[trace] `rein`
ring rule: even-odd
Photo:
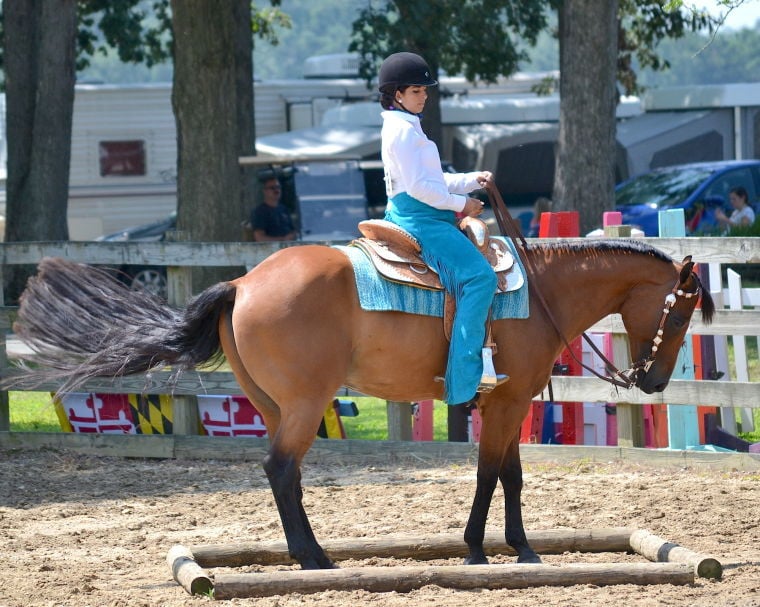
[[[621,371],[610,361],[584,331],[581,336],[601,359],[609,375],[604,375],[578,358],[573,351],[568,340],[560,328],[538,286],[537,273],[534,263],[530,256],[524,255],[527,270],[530,276],[529,287],[536,296],[553,327],[574,360],[593,375],[613,385],[629,389],[635,385],[637,373],[642,370],[646,373],[654,362],[664,330],[664,325],[678,295],[687,298],[700,295],[700,287],[694,292],[687,293],[678,288],[680,283],[678,280],[669,294],[665,297],[665,303],[650,354],[631,365],[628,369]],[[526,253],[530,248],[519,227],[511,215],[494,183],[488,182],[486,189],[498,225],[502,235],[511,239],[517,249],[518,242]]]

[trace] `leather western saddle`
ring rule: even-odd
[[[383,220],[366,220],[359,223],[359,229],[364,237],[354,240],[351,244],[363,250],[380,274],[389,280],[435,290],[444,290],[437,273],[425,263],[420,255],[421,247],[417,239],[408,232],[394,223]],[[464,217],[458,225],[489,262],[497,277],[496,293],[507,292],[508,275],[513,269],[515,260],[503,240],[491,239],[485,221],[471,217]],[[491,332],[491,323],[489,318],[486,342],[483,349],[484,372],[478,391],[487,392],[509,378],[496,374],[492,359],[496,349]],[[450,341],[456,305],[454,298],[446,291],[444,298],[444,332]]]
[[[409,284],[428,289],[443,290],[438,274],[424,262],[420,255],[421,247],[416,238],[399,226],[391,222],[383,220],[366,220],[359,223],[359,229],[364,238],[353,240],[352,244],[362,249],[372,262],[379,273],[389,280]],[[497,292],[507,292],[507,274],[513,269],[514,259],[506,244],[501,240],[491,239],[485,221],[471,217],[464,217],[458,225],[489,262],[497,276]]]

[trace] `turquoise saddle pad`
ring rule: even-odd
[[[444,306],[444,292],[416,287],[387,280],[378,273],[365,253],[355,246],[334,246],[348,256],[352,263],[356,279],[356,285],[362,309],[370,311],[396,311],[421,315],[442,317]],[[510,285],[515,286],[505,293],[499,293],[495,296],[493,306],[493,320],[529,318],[529,302],[528,285],[523,265],[510,240],[501,238],[507,244],[515,260],[515,269],[511,272]]]

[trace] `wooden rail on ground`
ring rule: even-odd
[[[696,576],[713,579],[722,578],[722,564],[714,558],[699,554],[653,535],[647,531],[625,528],[583,530],[563,529],[528,531],[527,538],[537,554],[559,554],[571,552],[634,552],[648,559],[651,563],[575,563],[556,566],[516,564],[482,565],[414,565],[375,567],[371,566],[312,571],[289,570],[248,573],[207,573],[206,567],[272,566],[293,564],[284,541],[227,545],[174,546],[167,555],[167,562],[176,581],[191,594],[210,594],[217,599],[270,596],[282,594],[361,589],[372,592],[406,592],[430,584],[461,589],[523,588],[532,586],[589,584],[600,585],[623,584],[693,583]],[[469,553],[460,533],[422,536],[416,535],[397,535],[380,538],[347,538],[325,541],[322,546],[333,561],[396,558],[419,560],[462,558]],[[492,532],[485,537],[484,546],[487,555],[515,555],[514,550],[506,544],[502,533]]]
[[[301,245],[290,243],[210,243],[176,242],[134,243],[68,242],[29,242],[25,243],[0,243],[3,261],[0,270],[15,264],[36,264],[45,256],[61,256],[78,262],[117,266],[126,265],[166,266],[169,280],[169,299],[173,304],[182,305],[193,292],[190,276],[193,266],[254,266],[280,248]],[[651,404],[658,402],[750,408],[760,406],[760,384],[749,382],[725,382],[673,380],[665,392],[652,397],[635,389],[622,393],[593,377],[555,377],[552,382],[556,401],[565,401]],[[178,435],[196,435],[198,427],[197,410],[193,396],[205,393],[235,394],[241,392],[231,373],[217,372],[185,373],[176,383],[170,383],[168,373],[154,373],[149,376],[136,376],[113,380],[91,381],[82,388],[86,391],[109,393],[166,393],[174,395],[174,432]],[[651,238],[643,239],[676,259],[692,254],[699,263],[760,263],[760,238]],[[760,335],[760,310],[718,310],[714,323],[706,328],[696,314],[690,330],[692,334],[731,335]],[[13,373],[6,356],[5,339],[11,329],[15,308],[5,307],[0,312],[0,373],[4,378]],[[10,430],[8,392],[0,392],[0,436]],[[591,331],[625,333],[620,318],[613,315],[597,324]],[[50,383],[36,389],[54,391],[58,386]],[[395,437],[406,438],[400,430],[392,433]],[[15,443],[22,434],[16,434]]]

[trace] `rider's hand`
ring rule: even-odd
[[[466,200],[466,203],[461,213],[465,216],[476,217],[483,212],[484,203],[476,198],[472,198],[468,197]]]
[[[481,171],[476,177],[478,182],[481,187],[486,187],[486,185],[493,182],[493,174],[489,171]]]

